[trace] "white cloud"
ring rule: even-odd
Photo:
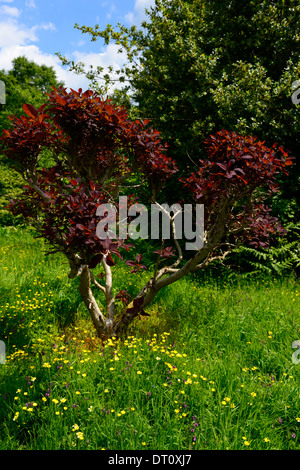
[[[34,62],[40,65],[44,65],[53,67],[56,73],[56,75],[59,81],[63,81],[68,87],[75,89],[81,88],[86,89],[88,88],[88,80],[84,77],[78,76],[64,69],[60,64],[59,58],[54,55],[44,53],[35,45],[15,45],[0,51],[0,58],[1,68],[8,70],[12,68],[12,60],[17,57],[24,56],[29,60]]]
[[[38,46],[38,30],[43,29],[53,30],[55,27],[52,23],[37,25],[29,28],[21,24],[15,19],[10,18],[6,21],[0,21],[0,65],[1,69],[8,70],[12,68],[12,60],[20,56],[24,56],[30,60],[35,62],[40,65],[52,66],[56,72],[57,78],[62,81],[67,85],[73,88],[88,88],[87,80],[72,73],[67,71],[61,66],[59,58],[52,54],[48,54],[42,51]]]
[[[132,25],[139,25],[146,17],[145,9],[148,9],[155,4],[155,0],[136,0],[135,2],[134,11],[132,12],[128,12],[125,16],[126,21]]]
[[[41,30],[47,30],[56,31],[56,27],[55,26],[52,22],[47,22],[49,23],[34,26],[32,29],[35,31],[40,29]]]
[[[32,28],[21,27],[15,20],[9,19],[11,20],[0,22],[0,54],[6,50],[16,46],[21,46],[21,47],[25,45],[29,42],[33,42],[37,40],[36,34]]]
[[[25,7],[32,8],[37,8],[36,3],[35,5],[35,0],[27,0],[25,4],[27,6]]]
[[[56,29],[54,24],[51,22],[39,24],[29,27],[23,24],[20,19],[20,11],[2,3],[12,3],[12,0],[0,0],[0,11],[6,6],[6,17],[0,17],[0,68],[7,70],[12,69],[12,60],[20,56],[24,56],[28,59],[40,65],[52,66],[56,73],[58,80],[63,81],[68,88],[76,89],[81,88],[85,90],[89,88],[89,80],[83,75],[77,75],[63,67],[58,57],[54,54],[44,52],[39,46],[39,30],[49,31],[49,35]],[[95,68],[99,66],[104,68],[104,74],[107,70],[108,66],[112,65],[115,70],[121,67],[124,63],[126,59],[125,54],[118,53],[119,46],[113,44],[103,47],[99,53],[82,51],[84,44],[82,40],[77,43],[77,49],[67,55],[67,58],[76,62],[84,62],[88,71],[91,64]],[[34,7],[36,1],[27,0],[25,5]],[[123,87],[117,81],[113,87]],[[141,0],[139,0],[135,3],[141,4]],[[112,10],[115,7],[111,5]],[[51,41],[51,35],[48,40]],[[116,75],[111,78],[117,78]]]
[[[86,45],[86,41],[83,39],[81,39],[75,43],[74,42],[71,44],[75,45],[74,44],[78,47],[82,47],[82,46]]]
[[[75,62],[83,62],[86,66],[86,70],[88,70],[91,64],[95,70],[99,66],[104,68],[102,75],[106,73],[108,67],[112,66],[114,70],[118,70],[125,62],[127,58],[125,53],[118,53],[120,46],[114,44],[110,44],[104,48],[102,52],[98,53],[89,53],[77,51],[74,51],[71,59],[75,60]],[[115,81],[113,87],[114,88],[121,88],[125,85]],[[118,74],[111,74],[111,79],[118,79]],[[100,82],[101,85],[101,79]]]
[[[72,55],[76,61],[80,61],[86,64],[91,64],[95,67],[99,66],[106,67],[110,66],[117,67],[121,66],[126,58],[125,54],[118,53],[120,46],[114,44],[110,44],[104,48],[103,52],[97,53],[87,53],[78,51],[74,51]]]
[[[1,16],[14,17],[16,18],[20,16],[21,12],[18,8],[9,6],[7,5],[3,5],[1,6],[0,7],[0,14]]]

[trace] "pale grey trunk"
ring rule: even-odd
[[[97,333],[100,338],[104,336],[105,319],[95,299],[90,287],[91,279],[90,271],[87,265],[85,265],[82,270],[80,276],[80,280],[79,291],[86,306],[90,314]]]

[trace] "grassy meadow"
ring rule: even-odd
[[[21,450],[105,449],[110,450],[177,450],[228,449],[233,450],[300,449],[300,366],[292,361],[292,342],[300,338],[300,285],[294,278],[267,278],[256,273],[248,277],[202,274],[188,277],[161,292],[147,311],[152,315],[133,322],[126,340],[101,343],[96,337],[90,320],[77,289],[78,280],[68,280],[68,263],[59,255],[44,256],[44,244],[26,229],[2,228],[0,232],[0,339],[6,344],[6,363],[0,365],[0,449]],[[113,271],[116,292],[122,288],[137,293],[145,274],[133,275],[126,266],[119,265]]]

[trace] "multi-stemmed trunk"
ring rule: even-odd
[[[203,243],[203,247],[199,250],[187,261],[183,263],[182,267],[179,266],[183,259],[182,253],[178,243],[175,243],[178,251],[178,256],[176,261],[170,266],[165,266],[160,269],[155,269],[152,276],[135,298],[124,310],[124,312],[115,319],[115,301],[112,290],[112,284],[113,280],[112,275],[111,268],[106,262],[107,255],[103,256],[102,263],[104,269],[105,279],[105,286],[96,281],[88,265],[82,265],[78,256],[69,258],[71,269],[69,277],[73,278],[79,275],[80,279],[79,290],[86,307],[89,312],[98,336],[103,340],[115,336],[119,337],[125,335],[128,327],[135,317],[141,313],[152,302],[156,295],[161,289],[178,281],[183,277],[204,267],[210,263],[213,259],[220,259],[225,257],[230,251],[229,249],[221,254],[213,258],[214,249],[219,246],[224,235],[227,215],[230,205],[227,199],[220,208],[219,216],[217,217],[213,226]],[[101,290],[105,297],[106,305],[106,311],[104,315],[96,300],[92,290],[92,285]],[[131,308],[134,304],[138,306],[137,308]]]

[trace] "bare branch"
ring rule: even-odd
[[[227,255],[231,253],[231,249],[230,249],[219,255],[214,256],[210,256],[210,254],[204,261],[196,266],[193,270],[193,272],[200,269],[205,267],[212,263],[213,261],[218,260],[222,262],[226,257]],[[232,246],[234,246],[233,244]]]
[[[183,258],[182,251],[178,241],[176,237],[174,219],[172,218],[171,222],[173,238],[178,254],[178,258],[177,259],[170,268],[175,268],[179,265]]]
[[[164,213],[169,219],[172,231],[172,237],[178,253],[178,257],[177,259],[170,268],[174,268],[179,265],[183,258],[182,253],[182,251],[177,239],[176,233],[175,218],[181,211],[181,209],[172,216],[170,214],[167,210],[156,201],[155,202],[155,203]]]
[[[46,202],[50,201],[51,198],[43,191],[31,180],[27,178],[24,177],[25,182],[29,184],[44,200]]]
[[[102,263],[105,271],[105,278],[106,280],[105,285],[106,305],[107,317],[105,322],[108,327],[113,327],[115,308],[115,301],[112,290],[112,274],[110,266],[107,264],[106,259],[108,255],[108,254],[104,256],[103,257]]]
[[[103,328],[105,323],[105,319],[96,301],[90,288],[90,271],[87,265],[85,265],[80,275],[80,283],[79,290],[82,297],[87,308],[90,313],[95,327],[100,337],[103,333]]]
[[[157,258],[154,270],[153,278],[152,279],[152,283],[156,283],[155,282],[157,278],[157,273],[159,264],[161,260],[160,259],[160,253],[159,253]],[[161,250],[163,249],[165,241],[163,239],[161,245]]]
[[[91,279],[95,285],[97,287],[105,293],[103,294],[106,294],[106,290],[104,286],[103,286],[99,283],[98,282],[94,277],[91,271],[90,276],[91,274]]]

